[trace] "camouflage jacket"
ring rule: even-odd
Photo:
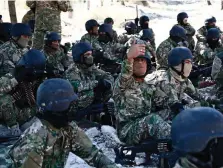
[[[213,63],[212,70],[211,74],[213,79],[218,82],[217,83],[221,88],[223,85],[223,66],[222,62],[223,60],[222,56],[215,56]]]
[[[0,77],[6,74],[7,73],[13,73],[13,70],[15,66],[18,61],[22,56],[23,55],[28,51],[27,48],[23,49],[20,48],[15,42],[11,40],[1,45],[0,50]]]
[[[168,119],[170,110],[169,109],[170,106],[177,102],[181,102],[183,97],[183,93],[187,90],[193,93],[196,91],[192,84],[189,80],[184,82],[178,82],[172,77],[168,71],[167,72],[162,70],[153,73],[153,74],[145,76],[144,82],[138,83],[133,76],[133,63],[130,63],[127,59],[123,63],[122,71],[118,78],[116,79],[113,94],[113,96],[117,110],[116,117],[119,126],[118,130],[122,130],[122,127],[129,126],[133,122],[144,117],[152,112],[156,112],[160,111],[161,117],[164,119]],[[122,134],[125,136],[125,133]]]
[[[52,68],[53,70],[57,70],[59,72],[63,72],[68,68],[69,64],[68,56],[65,54],[63,48],[60,47],[58,50],[54,50],[46,46],[45,46],[43,51],[41,51],[45,54],[47,61],[48,66]]]
[[[28,120],[36,114],[35,110],[35,106],[27,108],[19,108],[15,105],[15,101],[13,97],[9,94],[3,93],[5,94],[0,94],[0,107],[1,105],[0,112],[0,116],[1,124],[5,125],[9,127],[10,127],[17,124],[21,125],[28,121]]]
[[[208,43],[200,42],[198,42],[196,46],[195,53],[195,57],[194,61],[198,63],[199,64],[208,64],[212,63],[214,58],[216,54],[223,51],[223,45],[220,41],[218,47],[213,50],[209,47]]]
[[[22,21],[22,23],[29,24],[27,23],[31,20],[35,20],[35,13],[31,10],[30,10],[23,16]]]
[[[98,36],[91,35],[88,33],[82,36],[80,41],[82,42],[86,42],[90,43],[93,49],[96,50],[101,50],[102,49],[100,45],[98,40]]]
[[[72,121],[67,127],[59,129],[54,128],[51,124],[44,120],[39,120],[38,117],[31,127],[26,130],[21,137],[11,149],[10,148],[9,154],[14,163],[15,167],[34,168],[44,167],[53,168],[62,168],[65,166],[68,155],[70,151],[83,159],[89,164],[98,168],[117,168],[117,166],[110,160],[99,150],[93,145],[91,141],[83,131]]]
[[[169,38],[168,38],[159,45],[156,51],[156,55],[158,66],[157,68],[167,68],[168,66],[168,53],[174,48],[178,46],[174,41]]]
[[[65,78],[69,80],[71,83],[73,87],[75,92],[77,93],[79,98],[78,107],[80,109],[85,108],[91,104],[94,100],[95,98],[94,89],[97,85],[99,80],[101,79],[105,79],[108,80],[113,86],[114,81],[113,77],[110,74],[103,71],[99,69],[94,65],[88,68],[84,65],[78,64],[71,64],[65,73]],[[104,93],[104,100],[106,100],[111,96],[109,91],[109,93]]]
[[[206,38],[207,32],[208,31],[206,26],[202,26],[201,28],[197,30],[197,34],[196,37],[199,43],[200,42],[206,42]],[[215,28],[219,29],[220,33],[223,34],[223,33],[220,28],[216,26]]]
[[[113,32],[113,43],[117,43],[118,41],[118,35],[116,31],[114,29]]]
[[[175,168],[200,168],[198,167],[192,163],[185,157],[183,158],[181,158],[179,159],[174,167]]]
[[[105,59],[112,60],[119,62],[121,62],[123,58],[123,57],[126,53],[124,52],[126,52],[126,48],[125,45],[120,44],[118,43],[114,44],[110,42],[109,43],[105,43],[101,42],[99,43],[101,48],[102,48],[103,54],[103,56]]]
[[[10,92],[18,83],[16,79],[14,78],[12,74],[9,73],[5,75],[0,78],[0,95]]]

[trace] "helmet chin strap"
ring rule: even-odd
[[[180,72],[173,67],[170,68],[177,73],[177,74],[183,78],[187,78],[184,76],[184,64],[185,66],[184,61],[182,61],[181,66],[181,71]]]

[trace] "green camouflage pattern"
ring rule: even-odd
[[[94,166],[100,168],[117,168],[117,166],[110,160],[99,150],[95,147],[85,133],[75,124],[77,123],[72,122],[66,127],[59,129],[54,128],[51,124],[44,120],[35,119],[36,120],[31,127],[27,129],[21,137],[11,149],[10,148],[9,154],[14,163],[15,167],[29,167],[35,168],[39,167],[58,168],[64,168],[69,152],[71,152],[77,155],[86,161],[90,166]]]
[[[168,38],[159,45],[156,51],[156,56],[158,65],[157,68],[167,68],[168,66],[168,53],[174,48],[178,46],[174,41],[169,38]]]
[[[208,43],[200,42],[198,42],[195,49],[195,54],[194,54],[195,56],[194,61],[199,64],[209,64],[213,62],[215,55],[219,53],[219,52],[223,52],[223,45],[220,41],[217,47],[213,50],[209,47]]]
[[[73,64],[69,66],[65,73],[65,78],[70,81],[74,89],[74,92],[78,94],[79,101],[78,102],[78,109],[85,108],[91,104],[94,100],[95,96],[94,93],[94,89],[97,85],[99,80],[101,79],[105,79],[109,81],[112,85],[114,83],[113,78],[109,73],[104,72],[104,71],[99,69],[94,65],[90,67],[86,67],[85,65],[77,64]],[[104,96],[104,100],[106,100],[111,96],[109,92],[108,96],[106,93]]]
[[[37,50],[41,50],[43,49],[44,41],[44,36],[46,32],[46,31],[55,32],[61,34],[61,20],[60,15],[61,11],[65,12],[70,11],[72,11],[71,5],[69,0],[65,0],[67,1],[35,1],[35,3],[33,2],[34,3],[36,8],[35,17],[35,28],[33,38],[33,44],[32,48],[39,49]]]
[[[35,13],[31,10],[30,10],[23,16],[22,21],[22,23],[29,24],[27,23],[31,20],[35,20]]]
[[[28,50],[27,48],[23,49],[22,49],[13,41],[11,40],[1,45],[0,50],[0,77],[6,75],[4,74],[10,73],[12,74],[15,66],[18,61]]]
[[[185,157],[184,158],[180,158],[174,167],[175,168],[200,168],[198,167],[192,163]]]
[[[116,112],[115,117],[116,115],[118,135],[121,140],[128,144],[137,144],[146,139],[151,137],[158,138],[168,138],[170,135],[170,125],[166,122],[158,115],[151,113],[152,106],[153,100],[152,100],[155,88],[149,87],[147,83],[145,82],[140,83],[135,80],[133,76],[133,63],[128,62],[128,60],[124,60],[122,68],[122,71],[120,75],[116,80],[114,88],[113,97],[116,107]]]
[[[93,49],[96,50],[101,50],[102,49],[100,45],[98,40],[98,36],[92,35],[91,36],[88,32],[87,34],[83,35],[81,38],[80,42],[86,42],[90,43]]]
[[[202,26],[201,28],[197,30],[197,34],[196,37],[199,43],[200,42],[206,42],[206,38],[207,32],[208,30],[206,26]],[[219,27],[217,26],[214,27],[217,28],[220,32],[222,35],[223,33]]]

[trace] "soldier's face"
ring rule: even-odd
[[[98,35],[98,27],[96,26],[94,26],[92,30],[92,34]]]
[[[190,75],[192,68],[192,60],[190,59],[188,59],[184,61],[184,76],[187,77]]]
[[[59,41],[52,41],[52,46],[51,44],[52,48],[58,49],[59,47]]]
[[[145,74],[147,70],[147,62],[145,58],[136,58],[134,59],[133,68],[133,74],[137,76],[141,76],[145,75]]]
[[[188,22],[188,18],[184,18],[183,21],[184,24],[187,24]]]

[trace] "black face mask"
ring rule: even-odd
[[[216,48],[217,48],[219,41],[219,39],[215,40],[211,39],[207,39],[207,42],[211,49],[214,50]]]
[[[206,29],[208,30],[212,28],[215,28],[217,26],[215,25],[206,25]]]
[[[144,23],[141,27],[143,29],[148,29],[149,27],[148,23]]]
[[[171,40],[172,40],[176,43],[178,44],[180,42],[186,41],[184,40],[180,37],[174,36],[170,36]]]
[[[108,35],[104,34],[102,35],[101,33],[98,38],[99,43],[100,42],[107,43],[111,41],[111,39]]]

